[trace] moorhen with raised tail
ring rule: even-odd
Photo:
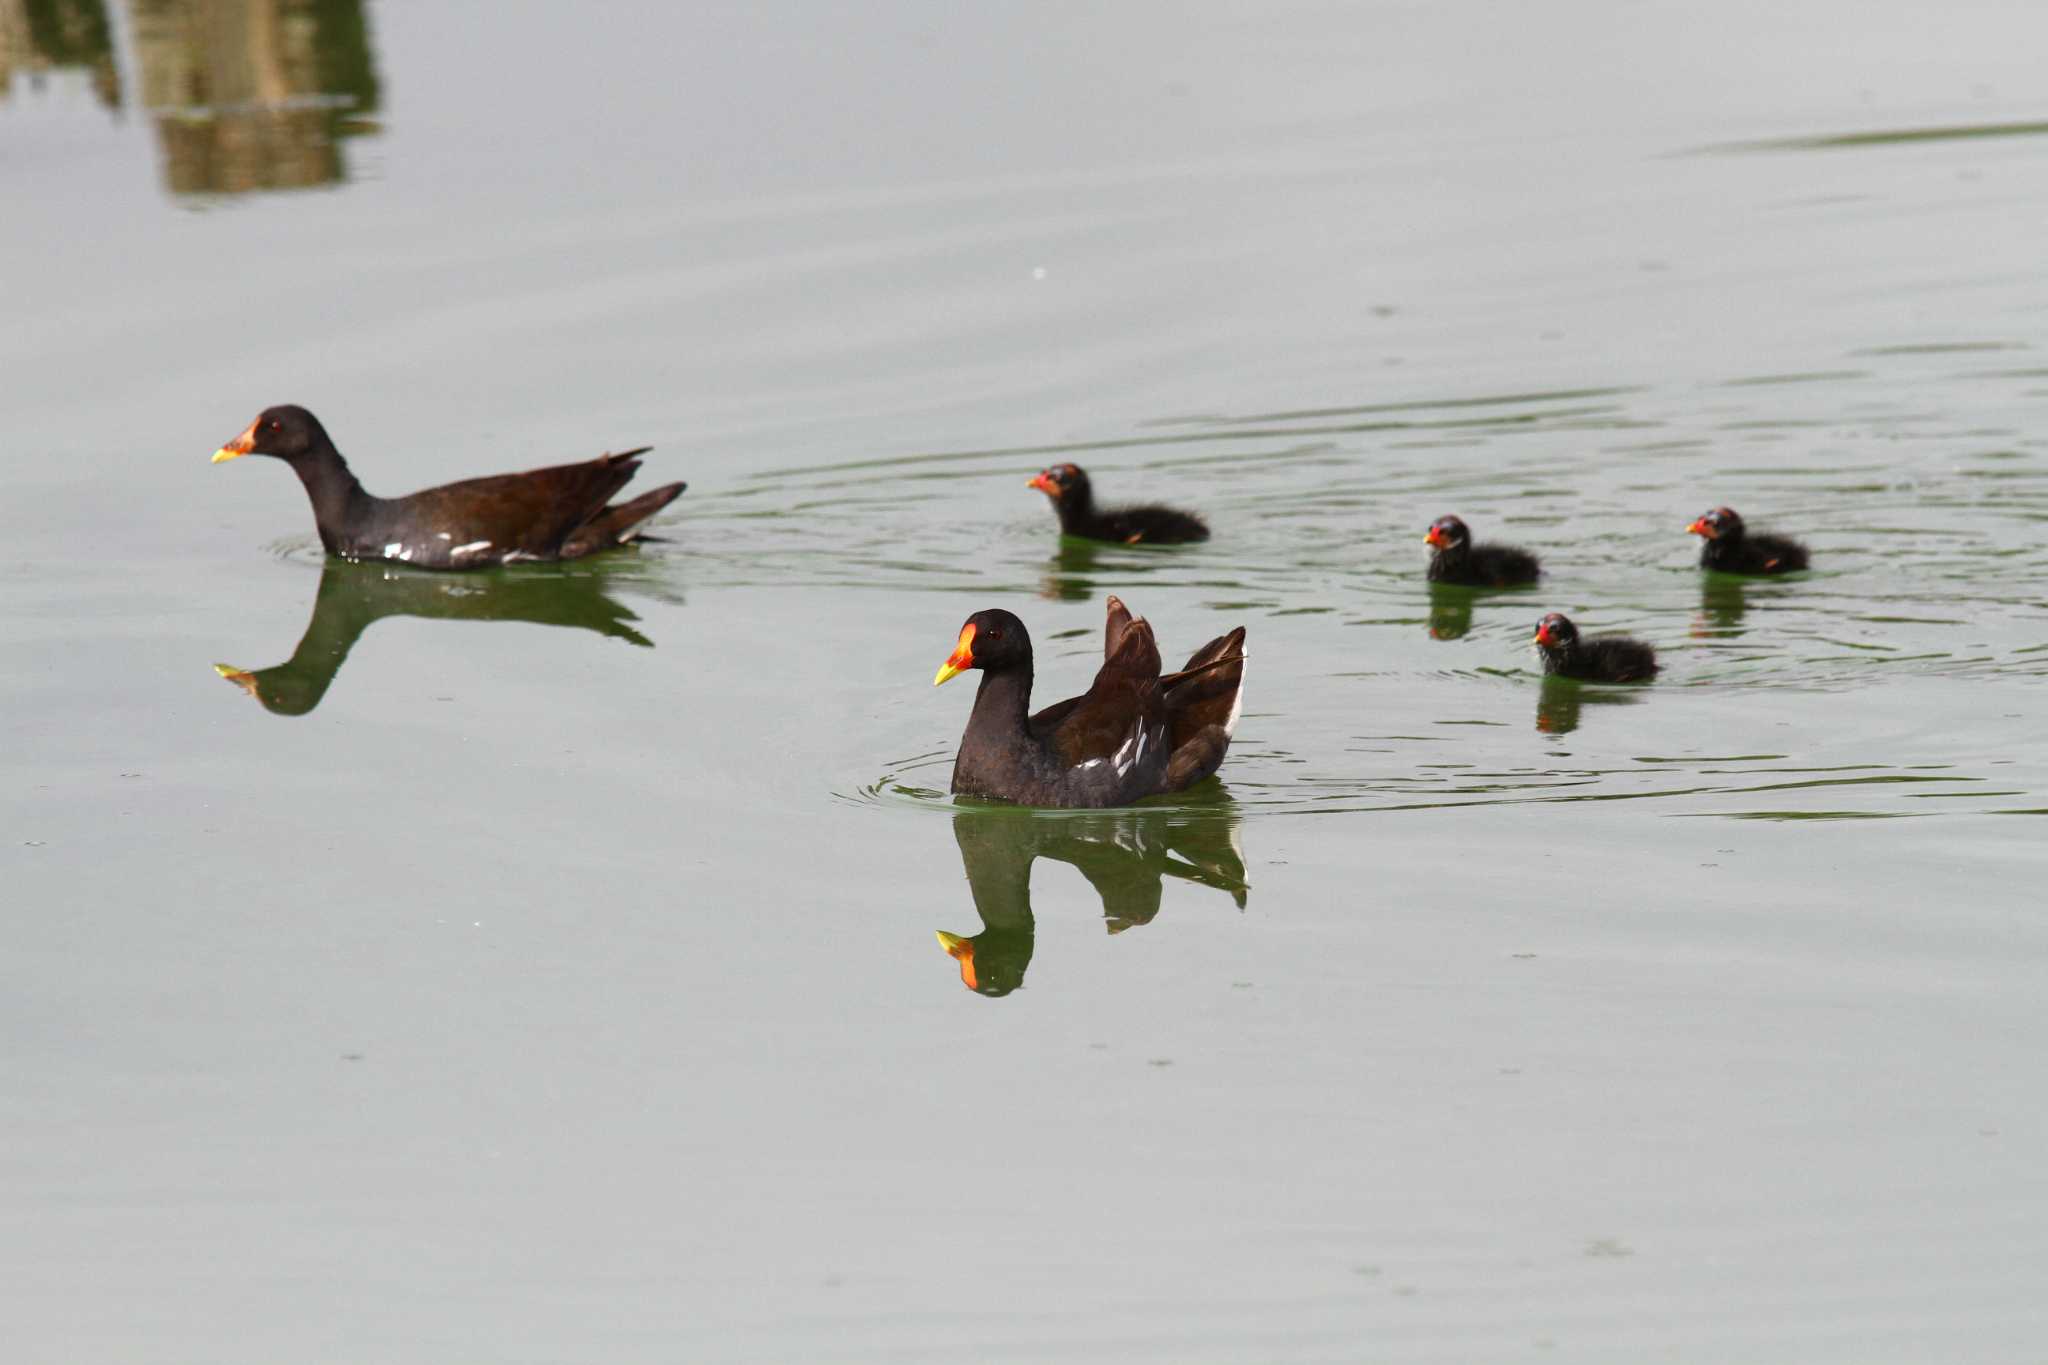
[[[317,419],[303,407],[284,405],[266,409],[243,433],[213,454],[215,463],[254,453],[282,458],[297,474],[311,502],[320,539],[327,553],[351,559],[400,561],[420,568],[466,570],[522,561],[574,559],[631,541],[643,522],[685,490],[682,481],[666,485],[614,506],[607,501],[632,479],[648,446],[588,461],[460,481],[389,499],[373,496],[362,487]]]
[[[1181,671],[1164,675],[1151,627],[1111,596],[1105,638],[1105,659],[1088,692],[1029,715],[1034,659],[1025,623],[1007,610],[991,609],[971,615],[960,632],[955,650],[936,673],[935,686],[970,668],[984,675],[957,754],[951,785],[953,793],[1051,807],[1107,807],[1184,789],[1214,773],[1223,761],[1240,711],[1245,632],[1241,626],[1198,649]]]
[[[1477,587],[1504,587],[1535,582],[1541,571],[1537,557],[1515,546],[1492,544],[1473,544],[1468,527],[1456,515],[1437,518],[1427,530],[1424,542],[1432,548],[1427,574],[1428,581]]]
[[[1652,646],[1626,636],[1606,636],[1581,639],[1574,623],[1560,613],[1549,613],[1539,620],[1534,639],[1545,673],[1584,681],[1625,682],[1649,680],[1659,671]]]
[[[1047,494],[1056,510],[1063,534],[1090,539],[1128,544],[1146,543],[1161,544],[1196,542],[1208,539],[1209,530],[1203,519],[1195,514],[1159,504],[1142,504],[1100,510],[1095,506],[1089,477],[1079,466],[1068,463],[1047,468],[1031,479],[1028,485]]]
[[[1802,543],[1784,536],[1748,533],[1741,517],[1729,507],[1718,507],[1695,519],[1685,530],[1704,538],[1700,563],[1703,569],[1736,574],[1769,575],[1803,570],[1808,567],[1808,550]]]

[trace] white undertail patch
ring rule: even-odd
[[[1232,737],[1240,715],[1243,695],[1243,682],[1245,669],[1249,665],[1240,662],[1238,685],[1233,695],[1231,708],[1223,726],[1227,737]]]

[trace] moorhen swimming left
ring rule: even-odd
[[[1536,556],[1515,546],[1472,543],[1469,530],[1459,517],[1448,515],[1437,519],[1427,530],[1424,542],[1433,548],[1426,575],[1429,581],[1480,587],[1504,587],[1534,582],[1542,572]]]
[[[1703,569],[1736,574],[1767,575],[1786,573],[1808,568],[1808,549],[1797,540],[1777,535],[1748,533],[1741,517],[1729,507],[1718,507],[1695,519],[1685,530],[1704,538],[1700,564]]]
[[[641,524],[685,490],[682,481],[665,485],[619,505],[607,501],[634,477],[647,446],[588,461],[456,482],[389,499],[376,497],[362,487],[317,419],[303,407],[284,405],[265,409],[243,433],[213,454],[214,464],[254,453],[282,458],[298,476],[311,501],[320,538],[327,553],[357,560],[390,560],[421,568],[468,570],[521,561],[574,559],[628,542],[640,533]]]
[[[1051,807],[1107,807],[1184,789],[1214,773],[1223,761],[1240,711],[1245,631],[1241,626],[1199,648],[1178,673],[1161,676],[1161,659],[1150,626],[1110,596],[1103,663],[1088,692],[1029,715],[1034,663],[1030,638],[1022,620],[1002,608],[976,612],[962,627],[955,650],[934,676],[935,686],[970,668],[984,674],[956,759],[951,784],[953,793]]]
[[[1597,682],[1626,682],[1648,680],[1659,671],[1652,646],[1626,636],[1606,636],[1581,639],[1574,624],[1561,613],[1549,613],[1539,621],[1534,638],[1546,674]]]
[[[1206,540],[1210,533],[1205,521],[1196,514],[1155,503],[1104,509],[1095,508],[1090,478],[1078,465],[1067,463],[1047,468],[1031,479],[1027,486],[1041,490],[1052,500],[1064,535],[1128,544],[1148,543],[1155,544],[1189,543]]]

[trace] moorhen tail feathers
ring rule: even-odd
[[[253,453],[275,456],[291,466],[307,491],[322,544],[328,553],[350,559],[395,561],[430,569],[472,569],[519,561],[574,559],[630,541],[642,523],[684,491],[684,483],[669,484],[614,507],[608,501],[638,473],[643,447],[583,462],[460,481],[389,499],[376,497],[363,488],[317,419],[304,408],[288,405],[267,409],[238,437],[215,453],[215,463]]]

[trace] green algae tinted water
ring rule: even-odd
[[[2043,1342],[2042,815],[2048,812],[2048,286],[2041,277],[2040,19],[1991,6],[1875,29],[1860,9],[1439,14],[1390,6],[720,12],[250,3],[214,25],[175,5],[0,6],[4,445],[0,450],[0,863],[9,951],[0,958],[0,1311],[22,1359],[152,1361],[2030,1360]],[[1064,813],[952,804],[945,782],[970,697],[928,683],[969,612],[1001,604],[1031,624],[1044,701],[1085,686],[1110,591],[1150,618],[1169,657],[1243,622],[1251,654],[1242,723],[1220,783],[1131,811]],[[453,578],[321,562],[301,491],[271,462],[206,463],[264,404],[307,404],[378,493],[653,443],[643,481],[690,480],[651,543],[606,559]],[[1177,550],[1061,542],[1030,474],[1072,459],[1104,494],[1199,508],[1215,538]],[[1527,645],[1546,610],[1654,642],[1665,672],[1642,688],[1546,683]],[[1422,531],[1443,512],[1544,556],[1539,587],[1476,594],[1424,584]],[[1774,582],[1702,577],[1686,522],[1720,502],[1812,546],[1813,570]]]

